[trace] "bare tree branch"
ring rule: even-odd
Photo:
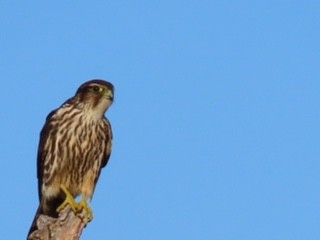
[[[79,240],[83,230],[87,224],[83,222],[81,218],[74,214],[69,205],[64,210],[60,213],[58,218],[54,218],[44,215],[39,215],[36,223],[38,229],[33,232],[28,236],[28,240]]]

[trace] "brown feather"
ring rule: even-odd
[[[91,199],[102,168],[107,164],[111,153],[112,143],[112,132],[110,123],[104,115],[113,100],[114,87],[111,83],[101,80],[92,80],[81,85],[77,91],[75,96],[66,101],[61,107],[51,112],[48,116],[45,124],[41,132],[38,151],[37,164],[38,188],[40,205],[36,215],[45,214],[53,217],[57,217],[56,209],[64,201],[65,195],[60,188],[62,183],[74,197],[81,195],[87,199]],[[34,227],[34,223],[31,231]]]

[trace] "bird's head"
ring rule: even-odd
[[[114,98],[114,86],[109,82],[102,80],[95,79],[90,81],[89,81],[82,84],[78,89],[75,97],[82,103],[83,103],[85,108],[94,114],[97,118],[101,118],[107,110],[112,103]]]

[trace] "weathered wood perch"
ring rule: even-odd
[[[79,240],[83,230],[87,224],[83,222],[81,218],[74,214],[69,205],[64,210],[60,213],[58,218],[54,218],[44,215],[39,215],[36,223],[38,229],[34,231],[28,236],[28,240]]]

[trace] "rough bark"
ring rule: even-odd
[[[74,213],[68,205],[64,210],[60,213],[58,218],[54,218],[44,215],[39,215],[36,223],[38,229],[34,231],[28,236],[28,240],[79,240],[81,234],[83,230],[87,224],[85,223],[76,215]]]

